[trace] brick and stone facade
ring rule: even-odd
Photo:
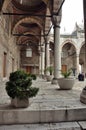
[[[11,72],[19,68],[20,64],[20,58],[19,54],[20,54],[19,48],[16,44],[15,39],[12,35],[10,35],[9,25],[10,27],[9,18],[10,17],[3,17],[1,14],[0,16],[0,80],[3,80],[5,78],[6,80],[9,76],[10,72]]]

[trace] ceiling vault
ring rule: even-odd
[[[28,0],[8,0],[6,3],[6,0],[3,1],[5,1],[4,7],[2,9],[2,15],[11,16],[10,18],[12,19],[11,30],[11,34],[17,38],[17,42],[20,37],[23,39],[25,39],[25,37],[32,38],[32,36],[36,39],[37,35],[39,38],[38,37],[40,43],[40,40],[43,36],[45,43],[46,41],[46,39],[49,35],[51,30],[54,25],[53,19],[58,16],[61,17],[61,11],[63,4],[66,1],[64,0],[29,0],[29,3]],[[33,33],[31,36],[30,33],[33,32]],[[5,4],[6,4],[8,5],[5,6]],[[49,8],[49,12],[48,10]],[[36,31],[33,31],[34,30]],[[32,40],[33,42],[33,39]]]

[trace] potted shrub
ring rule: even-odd
[[[39,89],[40,88],[31,87],[32,81],[33,80],[37,79],[36,78],[36,76],[34,75],[28,74],[21,70],[17,70],[17,71],[10,73],[9,80],[10,81],[6,82],[6,90],[7,94],[11,97],[11,105],[17,107],[28,107],[29,103],[29,98],[34,97],[32,96],[36,96],[37,93]]]
[[[48,74],[46,78],[47,78],[47,81],[51,81],[53,77],[53,72],[54,70],[52,66],[50,66],[46,68],[46,72],[49,72],[49,76]]]
[[[75,82],[75,79],[72,77],[70,77],[71,73],[71,70],[69,70],[61,73],[63,77],[59,78],[58,79],[58,83],[60,87],[60,89],[62,89],[67,90],[72,89],[73,86]]]

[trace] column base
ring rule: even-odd
[[[57,78],[53,78],[51,82],[51,84],[58,84]]]

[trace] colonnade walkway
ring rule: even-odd
[[[58,85],[52,85],[51,82],[47,82],[46,80],[39,78],[37,78],[37,80],[33,82],[32,86],[37,87],[39,87],[39,91],[36,97],[30,99],[30,106],[27,108],[18,108],[18,109],[10,107],[10,99],[7,95],[5,89],[5,83],[0,83],[0,124],[0,130],[60,130],[58,129],[62,130],[67,129],[72,130],[74,126],[74,129],[81,130],[81,126],[84,129],[86,129],[86,105],[80,102],[80,95],[82,90],[86,85],[86,78],[85,81],[78,81],[77,78],[74,86],[72,90],[60,90]]]

